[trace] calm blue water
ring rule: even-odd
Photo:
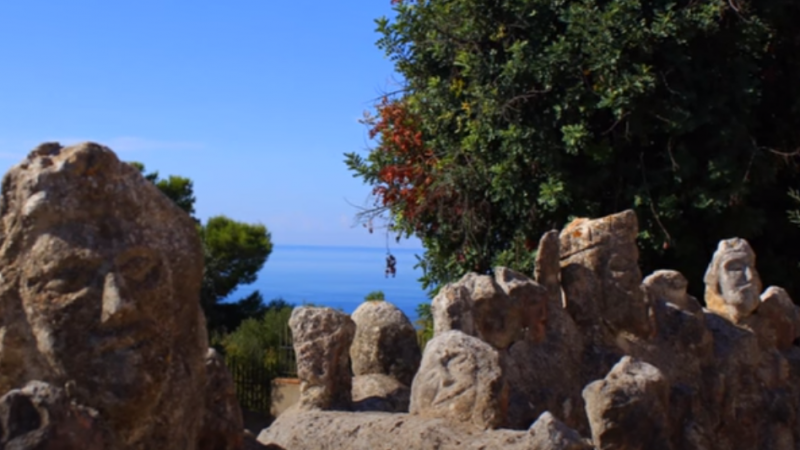
[[[306,303],[343,309],[347,313],[351,313],[361,304],[368,293],[377,290],[383,291],[387,300],[402,310],[412,321],[416,320],[415,310],[418,304],[429,300],[417,279],[422,275],[422,270],[412,268],[416,263],[415,254],[422,255],[423,251],[416,249],[391,249],[397,261],[395,278],[384,276],[386,249],[350,247],[284,246],[276,245],[260,273],[255,283],[242,287],[230,296],[231,300],[238,299],[258,289],[266,302],[275,298],[282,298],[288,302],[298,305]]]

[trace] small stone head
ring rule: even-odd
[[[746,239],[734,238],[721,241],[706,272],[704,280],[706,285],[705,294],[706,305],[709,309],[722,315],[737,323],[742,319],[748,316],[758,308],[762,286],[760,278],[756,269],[756,256]]]
[[[174,379],[202,364],[207,344],[198,298],[202,271],[202,251],[193,221],[132,167],[120,161],[108,148],[90,143],[64,148],[57,144],[44,144],[32,152],[25,161],[11,169],[3,180],[0,219],[0,308],[17,309],[27,326],[33,353],[39,355],[36,373],[47,382],[70,386],[80,403],[97,408],[119,432],[123,441],[135,440],[147,422],[161,421],[158,403],[165,392],[182,389],[171,386],[178,380],[192,386],[197,375],[186,373],[183,380]],[[1,379],[0,384],[18,385],[26,380]],[[5,350],[0,348],[0,362]]]

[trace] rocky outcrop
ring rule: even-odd
[[[432,303],[435,336],[424,349],[422,362],[411,386],[411,414],[347,413],[300,411],[279,420],[259,436],[260,441],[298,449],[335,447],[362,448],[466,448],[605,449],[685,449],[706,450],[795,449],[800,442],[800,312],[784,289],[770,287],[762,293],[753,250],[742,238],[722,241],[706,273],[705,307],[687,292],[687,278],[675,271],[659,270],[642,279],[636,244],[638,226],[634,212],[628,211],[599,219],[578,219],[560,231],[547,232],[540,241],[533,279],[499,266],[492,275],[469,274],[443,287]]]
[[[404,414],[313,411],[297,411],[279,416],[271,426],[260,433],[258,440],[263,444],[279,446],[288,450],[384,450],[407,449],[430,450],[480,450],[493,449],[516,450],[591,450],[591,446],[578,435],[549,414],[544,415],[527,430],[483,430],[439,418],[430,418]]]
[[[427,345],[421,365],[412,385],[410,408],[410,414],[431,418],[447,418],[454,422],[467,423],[482,429],[495,428],[505,423],[507,414],[508,389],[501,365],[499,352],[483,341],[454,329],[434,337]]]
[[[299,409],[347,409],[351,407],[352,399],[352,378],[350,365],[349,350],[354,338],[356,326],[352,319],[345,313],[329,308],[307,307],[299,307],[294,309],[289,321],[297,360],[297,376],[300,380],[300,396]]]
[[[419,366],[421,354],[417,340],[416,331],[410,321],[400,309],[387,301],[367,301],[360,305],[351,316],[356,326],[355,336],[350,347],[350,356],[354,375],[382,374],[391,376],[404,385],[409,386]]]
[[[110,149],[90,142],[66,148],[52,142],[38,147],[4,176],[0,204],[0,392],[7,395],[6,448],[79,448],[148,449],[157,448],[196,449],[205,411],[206,368],[204,357],[208,348],[204,319],[198,300],[203,270],[203,253],[194,221],[131,166],[118,160]],[[81,442],[73,447],[60,437],[64,433]],[[27,444],[10,444],[21,431]],[[61,400],[61,391],[70,399],[66,404]]]

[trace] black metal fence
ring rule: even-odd
[[[272,381],[278,377],[295,378],[297,374],[296,358],[288,325],[281,333],[277,348],[265,349],[265,358],[261,360],[250,358],[238,358],[231,356],[226,357],[226,364],[232,376],[234,383],[238,400],[242,409],[255,412],[269,413],[272,405]]]

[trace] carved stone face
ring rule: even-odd
[[[96,406],[112,414],[147,415],[158,400],[165,380],[165,367],[171,356],[170,331],[174,320],[162,306],[173,301],[170,271],[161,252],[146,242],[136,245],[132,235],[118,241],[92,227],[81,225],[82,234],[73,233],[77,225],[65,223],[48,230],[37,238],[30,249],[24,253],[20,291],[23,307],[36,332],[38,349],[52,368],[66,380],[76,380],[78,389],[93,397]]]
[[[98,410],[120,439],[115,448],[149,448],[147,442],[161,442],[171,448],[185,448],[196,428],[187,425],[185,432],[174,430],[179,423],[189,424],[201,415],[204,357],[208,345],[198,299],[202,272],[202,250],[193,221],[175,206],[133,168],[119,161],[109,149],[92,143],[66,148],[51,144],[40,147],[3,179],[0,225],[0,304],[17,312],[25,350],[0,347],[0,363],[17,353],[35,354],[35,364],[1,381],[12,386],[22,384],[30,377],[66,387],[78,402]]]
[[[736,309],[748,310],[752,310],[756,308],[759,302],[760,294],[760,289],[757,287],[754,272],[753,262],[747,253],[743,252],[735,252],[731,251],[724,254],[720,262],[719,281],[718,280],[720,293],[727,304],[736,305]]]
[[[721,241],[705,275],[706,291],[705,296],[706,304],[709,309],[725,316],[734,322],[738,322],[753,313],[760,303],[761,281],[755,266],[755,255],[747,241],[737,238]]]

